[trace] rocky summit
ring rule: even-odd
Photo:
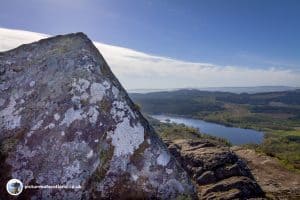
[[[207,139],[185,140],[187,139],[177,139],[175,140],[167,140],[165,141],[171,153],[175,156],[197,185],[198,195],[199,199],[221,199],[225,200],[234,199],[263,199],[265,196],[263,191],[254,178],[245,162],[238,157],[235,153],[230,150],[228,146],[225,146],[216,141]]]
[[[41,40],[31,44],[27,44],[6,52],[0,53],[0,188],[0,199],[12,199],[5,190],[7,181],[13,178],[19,179],[27,186],[73,186],[78,188],[58,189],[26,189],[17,197],[21,199],[173,199],[192,198],[196,191],[187,174],[173,158],[164,144],[158,137],[128,96],[126,92],[111,71],[104,59],[89,39],[83,33],[77,33]]]

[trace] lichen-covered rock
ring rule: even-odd
[[[103,58],[87,37],[81,33],[77,33],[45,39],[35,43],[24,45],[12,50],[0,54],[0,191],[0,199],[10,199],[5,189],[5,184],[11,178],[18,178],[26,185],[50,185],[81,186],[81,189],[26,189],[19,198],[34,199],[111,199],[148,198],[171,199],[186,197],[193,197],[194,188],[187,175],[177,163],[129,98],[126,92],[114,76]]]
[[[197,184],[198,193],[199,199],[242,199],[257,198],[261,199],[264,198],[264,193],[253,177],[247,165],[234,153],[228,147],[223,145],[216,141],[205,139],[190,140],[182,139],[178,139],[176,140],[165,140],[166,145],[167,144],[170,151],[182,165]]]

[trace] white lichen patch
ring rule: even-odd
[[[65,132],[63,131],[61,131],[61,136],[64,136],[65,134]]]
[[[108,89],[110,88],[110,83],[109,82],[105,80],[106,81],[102,81],[104,82],[102,83],[105,88]]]
[[[19,114],[20,110],[15,110],[16,102],[14,97],[10,97],[10,101],[8,106],[4,109],[0,111],[0,118],[3,124],[0,124],[6,128],[6,129],[11,130],[12,130],[20,126],[21,118],[21,117]]]
[[[111,110],[111,115],[112,115],[114,119],[121,118],[122,118],[126,115],[125,114],[124,108],[125,110],[124,104],[123,102],[117,101],[118,102],[113,102],[113,106]]]
[[[29,84],[30,87],[34,87],[35,85],[35,81],[31,81]]]
[[[82,171],[79,160],[75,160],[71,165],[69,165],[63,170],[65,174],[64,175],[63,180],[65,179],[69,180],[65,183],[67,184],[74,185],[80,185],[81,179],[78,177]]]
[[[49,125],[44,128],[45,129],[52,129],[56,126],[55,125],[54,123],[50,123]]]
[[[90,83],[88,80],[79,78],[78,82],[77,83],[75,78],[73,84],[72,82],[72,87],[71,94],[73,94],[72,101],[74,103],[78,104],[79,107],[81,107],[80,101],[87,101],[88,97],[89,99],[89,94],[87,92],[88,87],[89,89]]]
[[[116,125],[116,128],[113,133],[108,133],[108,137],[112,139],[112,143],[115,148],[114,151],[114,155],[118,157],[124,155],[132,155],[134,152],[144,140],[144,129],[140,123],[138,123],[133,127],[131,126],[128,118],[124,118],[122,122]]]
[[[70,126],[71,123],[76,120],[80,120],[84,118],[83,113],[84,112],[80,109],[78,110],[74,110],[73,106],[72,108],[69,108],[64,115],[64,119],[63,120],[60,124],[60,125],[67,124],[67,126]]]
[[[167,174],[169,174],[173,173],[173,170],[168,168],[166,170]]]
[[[27,133],[27,137],[31,137],[34,132],[35,131],[39,129],[42,125],[43,124],[43,120],[39,120],[30,130],[31,131]]]
[[[82,67],[88,70],[88,71],[92,71],[94,67],[94,65],[92,64],[87,64]]]
[[[43,124],[43,120],[41,120],[37,122],[31,129],[33,131],[38,130],[41,126]]]
[[[132,112],[128,105],[123,101],[114,101],[112,105],[112,107],[111,112],[110,112],[113,118],[114,119],[116,120],[121,119],[125,117],[126,117],[126,112],[132,113],[130,112]],[[133,117],[132,115],[131,117]]]
[[[138,177],[136,174],[132,174],[131,176],[134,181],[137,181]]]
[[[90,86],[90,82],[88,80],[80,78],[77,83],[75,82],[74,81],[72,85],[74,89],[75,90],[79,92],[79,93],[83,93],[86,92],[86,91],[89,87]]]
[[[115,120],[119,119],[124,118],[126,113],[128,113],[127,116],[129,116],[133,118],[134,120],[136,117],[136,116],[132,110],[126,103],[125,101],[114,101],[112,105],[111,114]]]
[[[164,166],[165,166],[169,163],[170,159],[170,155],[165,151],[163,151],[157,158],[157,164]]]
[[[89,119],[89,121],[93,124],[95,124],[97,121],[99,113],[97,109],[96,110],[96,106],[91,106],[93,107],[90,107],[88,112],[87,115]]]
[[[75,135],[81,136],[83,133],[81,131],[77,131],[76,130]]]
[[[119,92],[119,90],[114,86],[112,86],[112,91],[114,98],[118,98]]]
[[[97,101],[101,101],[103,98],[106,92],[106,88],[103,84],[97,83],[92,83],[91,85],[90,92],[91,96],[90,103],[96,103]]]
[[[93,154],[94,154],[92,149],[87,155],[86,158],[87,156],[87,160],[88,159],[92,158]]]
[[[26,134],[27,137],[31,137],[33,132],[34,131],[31,131]],[[27,143],[27,142],[26,141],[26,143]]]
[[[60,118],[60,115],[57,113],[54,114],[54,118],[57,122]]]

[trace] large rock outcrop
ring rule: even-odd
[[[237,199],[260,198],[264,198],[264,193],[253,177],[247,165],[234,153],[228,147],[223,145],[216,141],[205,139],[188,140],[184,139],[179,139],[175,140],[165,140],[166,145],[167,144],[170,151],[182,165],[198,186],[197,188],[199,199]]]
[[[23,45],[11,51],[0,53],[0,191],[0,199],[10,199],[5,189],[5,184],[11,178],[18,178],[26,185],[56,185],[81,186],[81,189],[27,189],[18,197],[26,199],[109,199],[149,198],[172,199],[184,197],[191,197],[194,193],[194,188],[187,175],[177,163],[129,98],[126,92],[112,73],[105,61],[89,39],[83,33],[77,33],[45,39],[35,43]]]

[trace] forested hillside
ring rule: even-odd
[[[141,106],[141,110],[145,113],[150,114],[157,114],[178,115],[186,117],[191,117],[236,127],[249,128],[265,131],[265,138],[263,144],[254,147],[257,150],[278,158],[289,168],[300,169],[300,90],[278,92],[274,92],[251,94],[244,93],[240,94],[225,92],[211,92],[195,90],[180,90],[168,92],[160,92],[141,94],[134,93],[130,94],[135,103]]]

